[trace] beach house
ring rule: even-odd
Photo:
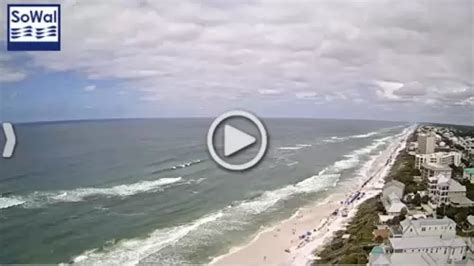
[[[400,263],[403,258],[395,254],[407,255],[419,259],[422,254],[426,254],[429,260],[433,260],[437,264],[418,264],[421,265],[433,265],[442,264],[460,261],[464,259],[467,251],[467,244],[460,238],[456,236],[456,223],[449,218],[445,217],[441,219],[430,218],[414,220],[406,219],[399,223],[401,224],[390,228],[392,236],[389,240],[387,245],[383,247],[384,252],[382,255],[378,254],[369,255],[369,265],[383,265],[383,261],[389,263],[384,265],[400,265],[395,263]]]
[[[403,196],[405,185],[399,181],[393,180],[386,184],[383,188],[382,193],[382,197],[381,201],[386,211],[387,215],[394,216],[400,215],[402,209],[406,208],[406,205],[400,200]]]

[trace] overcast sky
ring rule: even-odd
[[[6,29],[6,2],[1,3],[0,116],[1,120],[26,121],[125,117],[213,116],[234,108],[247,109],[261,116],[287,117],[348,118],[417,121],[436,121],[467,124],[474,124],[474,40],[473,1],[360,1],[356,2],[307,0],[263,1],[246,0],[114,1],[60,1],[62,10],[62,52],[7,52],[5,43]]]

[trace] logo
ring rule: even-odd
[[[60,51],[60,4],[9,4],[7,7],[7,50],[12,51]]]

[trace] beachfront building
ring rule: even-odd
[[[417,141],[418,143],[418,153],[421,154],[429,154],[434,153],[435,145],[435,141],[436,139],[434,135],[430,133],[426,134],[419,134],[418,137]]]
[[[448,263],[460,261],[466,258],[467,245],[461,238],[445,239],[441,239],[437,237],[415,237],[411,238],[393,238],[389,239],[389,253],[419,253],[430,254],[432,258],[441,263]]]
[[[386,211],[387,215],[394,216],[399,216],[403,209],[407,209],[406,205],[405,205],[395,193],[393,193],[383,200],[382,201],[384,207]]]
[[[439,152],[428,154],[416,154],[415,157],[415,168],[420,169],[423,163],[433,163],[447,166],[452,165],[459,166],[461,162],[461,159],[462,155],[460,152],[456,152],[452,151],[453,152]]]
[[[474,184],[474,168],[465,168],[463,171],[463,179],[465,180],[469,180],[471,184]]]
[[[375,254],[369,253],[369,266],[390,266],[409,265],[426,266],[430,266],[445,265],[445,263],[438,261],[434,255],[427,253],[384,253],[380,254],[374,253]]]
[[[383,188],[382,193],[382,198],[381,200],[388,216],[398,216],[405,207],[406,210],[406,205],[400,200],[403,196],[405,185],[399,181],[393,180],[386,184]]]
[[[388,244],[384,249],[383,258],[378,258],[380,254],[370,255],[369,261],[370,265],[380,265],[385,260],[390,263],[384,265],[398,265],[413,264],[406,260],[404,264],[400,260],[403,256],[399,258],[397,254],[409,256],[413,256],[419,258],[420,254],[425,254],[429,256],[429,260],[437,263],[421,264],[416,265],[440,265],[448,263],[460,261],[464,259],[467,251],[467,244],[460,238],[456,236],[456,225],[454,221],[446,217],[441,219],[429,218],[416,220],[404,219],[399,225],[390,227],[392,236],[389,240]]]
[[[427,162],[422,164],[421,169],[422,178],[427,181],[429,177],[431,177],[436,176],[441,174],[451,179],[451,175],[452,169],[448,166],[435,163],[431,163]]]
[[[443,204],[447,205],[448,203],[448,193],[450,185],[450,181],[451,179],[442,174],[438,174],[440,175],[433,176],[428,178],[428,195],[430,199],[430,203],[435,207],[439,207]]]
[[[466,197],[466,187],[462,185],[454,179],[446,177],[446,176],[441,174],[436,176],[430,177],[428,179],[428,195],[430,198],[430,203],[434,208],[439,207],[443,204],[447,205],[451,205],[457,207],[467,207],[474,206],[474,202]]]
[[[387,198],[390,196],[388,195],[394,194],[400,198],[404,197],[403,196],[405,186],[402,182],[395,180],[394,180],[387,182],[384,186],[382,192],[382,198]]]
[[[448,194],[449,204],[454,207],[473,207],[474,205],[474,201],[470,200],[466,195],[467,190],[465,186],[461,185],[460,183],[453,179],[451,179]]]
[[[451,219],[447,217],[441,218],[443,219],[430,218],[414,220],[406,219],[400,222],[400,225],[390,227],[392,235],[392,238],[400,238],[423,237],[436,237],[442,239],[453,239],[456,235],[456,223]]]

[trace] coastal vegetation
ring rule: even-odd
[[[319,259],[314,261],[314,265],[325,264],[367,264],[369,252],[381,239],[374,239],[373,232],[379,222],[379,218],[378,214],[385,212],[384,208],[381,202],[380,195],[379,195],[360,204],[355,216],[349,223],[346,229],[336,232],[333,238],[322,250],[315,252]],[[403,149],[397,156],[385,181],[397,180],[405,184],[405,193],[408,193],[426,189],[426,185],[417,183],[413,180],[413,176],[421,174],[414,166],[414,159]],[[395,217],[388,223],[398,223],[405,218],[406,212],[401,215]],[[408,141],[417,137],[414,134],[409,137]],[[349,238],[342,238],[345,234]]]
[[[367,257],[370,251],[376,243],[374,241],[372,232],[375,229],[379,219],[378,217],[378,213],[384,210],[384,209],[379,196],[367,200],[361,204],[355,216],[348,225],[346,230],[337,231],[332,241],[324,247],[325,248],[316,254],[320,258],[315,263],[315,265],[324,264],[365,264],[368,262]],[[349,235],[349,238],[343,238],[343,235]]]

